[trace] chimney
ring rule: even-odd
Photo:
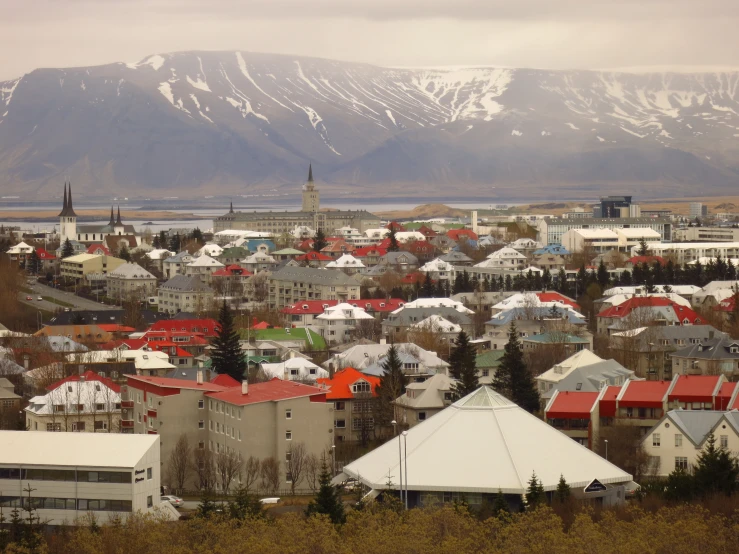
[[[328,367],[329,375],[329,379],[333,379],[335,371],[334,364],[332,363],[330,363]]]
[[[387,344],[387,340],[385,338],[381,338],[379,344],[381,345],[385,345]]]
[[[203,383],[203,371],[199,369],[196,374],[196,382],[198,385],[202,385]]]
[[[241,387],[242,389],[242,395],[248,395],[248,381],[243,379]]]
[[[477,210],[473,210],[472,212],[471,210],[471,224],[472,230],[476,235],[478,231],[478,214]]]
[[[295,352],[291,350],[289,353],[289,358],[292,359],[295,357]]]

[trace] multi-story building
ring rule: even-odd
[[[708,207],[702,203],[698,202],[691,202],[689,206],[689,215],[690,219],[699,219],[708,216]]]
[[[57,432],[61,431],[110,433],[119,431],[121,408],[120,387],[114,382],[91,371],[82,374],[70,376],[47,387],[48,394],[33,397],[25,410],[27,428],[33,431]]]
[[[349,367],[336,372],[332,378],[320,378],[316,380],[318,384],[327,387],[326,400],[333,403],[334,433],[336,442],[351,442],[360,441],[365,442],[374,436],[375,426],[373,408],[373,400],[377,395],[376,388],[379,384],[381,378],[362,373],[353,368]]]
[[[127,262],[124,260],[110,256],[82,253],[62,259],[60,266],[60,276],[67,278],[74,279],[78,281],[82,280],[88,275],[98,274],[103,275],[113,271]]]
[[[18,415],[20,411],[21,401],[22,397],[15,393],[15,388],[12,382],[4,377],[0,377],[0,429],[5,428],[14,428],[18,421]]]
[[[157,280],[155,276],[136,263],[124,263],[106,275],[107,288],[107,297],[119,300],[133,299],[138,300],[142,299],[155,293],[156,289]]]
[[[203,254],[196,258],[195,258],[189,263],[184,268],[186,276],[196,276],[200,277],[201,281],[205,283],[210,283],[214,272],[226,267],[224,265],[213,258],[205,254]]]
[[[735,227],[720,227],[692,226],[675,230],[675,240],[682,242],[739,242],[739,228]]]
[[[337,305],[325,308],[323,313],[319,315],[315,318],[314,324],[317,329],[328,345],[341,344],[350,341],[354,330],[358,325],[362,325],[361,321],[368,321],[375,322],[375,318],[366,312],[363,308],[346,303],[339,303]]]
[[[225,452],[237,453],[244,460],[252,456],[260,460],[272,459],[278,463],[280,475],[279,488],[290,487],[286,461],[293,445],[304,443],[306,453],[320,456],[328,450],[333,443],[333,416],[330,403],[326,401],[327,391],[321,388],[277,379],[250,385],[245,382],[237,384],[231,379],[220,376],[212,383],[204,382],[200,371],[196,381],[140,376],[130,376],[123,392],[122,429],[127,433],[160,435],[162,446],[161,458],[165,467],[179,438],[185,435],[194,451],[206,451],[215,456]]]
[[[734,259],[739,258],[739,242],[717,241],[719,242],[704,242],[660,243],[650,245],[650,254],[660,256],[664,258],[672,258],[676,264],[683,264],[696,261],[702,258],[716,258],[720,256],[725,259]]]
[[[183,251],[168,257],[162,261],[162,269],[164,276],[164,278],[169,279],[177,275],[185,275],[185,267],[193,261],[193,256],[186,251]]]
[[[269,292],[269,309],[278,310],[305,300],[337,300],[341,302],[350,302],[360,299],[360,286],[358,281],[338,270],[319,269],[304,267],[284,267],[270,275],[268,282]]]
[[[672,353],[672,370],[675,375],[723,375],[733,380],[739,375],[739,341],[722,334],[722,336],[698,341]]]
[[[288,323],[295,327],[305,327],[314,325],[317,317],[324,313],[326,309],[330,308],[338,304],[338,300],[306,300],[284,308],[280,311],[286,316]],[[376,319],[381,320],[385,318],[392,312],[404,306],[405,302],[401,299],[394,299],[361,299],[351,302],[351,306],[361,308]]]
[[[404,394],[395,400],[396,420],[404,426],[412,427],[422,422],[451,405],[454,397],[453,389],[456,381],[444,374],[437,374],[424,381],[415,381],[408,384]]]
[[[612,218],[595,217],[588,219],[545,218],[539,222],[537,240],[547,245],[562,244],[562,237],[565,232],[575,229],[609,229],[614,230],[622,228],[649,228],[659,232],[662,241],[669,243],[672,239],[672,224],[668,219],[622,217]]]
[[[156,436],[130,436],[118,434],[80,433],[39,433],[19,431],[0,431],[0,476],[1,504],[6,511],[27,506],[28,489],[39,521],[49,525],[69,525],[89,514],[100,524],[107,523],[114,518],[125,518],[134,513],[152,514],[159,505],[172,521],[179,517],[171,506],[160,504],[160,445]]]
[[[200,277],[196,275],[187,276],[183,275],[176,275],[158,287],[158,307],[160,311],[175,314],[182,312],[193,312],[207,310],[213,301],[213,290],[201,281]]]

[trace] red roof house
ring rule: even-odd
[[[673,380],[673,384],[668,393],[668,401],[670,409],[682,408],[685,409],[713,409],[715,399],[726,380],[724,376],[720,375],[679,375]]]
[[[209,318],[203,319],[161,320],[153,324],[147,331],[147,333],[151,331],[168,331],[173,333],[177,332],[196,333],[200,333],[207,338],[215,337],[219,326],[217,321]]]
[[[326,400],[352,400],[357,392],[365,392],[363,383],[368,383],[372,396],[376,396],[376,388],[380,382],[380,378],[375,376],[364,374],[353,368],[346,368],[336,372],[332,378],[320,378],[316,379],[316,383],[328,387],[329,391],[326,395]]]
[[[102,383],[114,392],[120,392],[120,386],[107,377],[103,377],[95,372],[89,370],[81,374],[75,374],[58,381],[46,387],[46,390],[53,391],[67,382],[82,381],[98,381]]]
[[[448,237],[456,242],[458,242],[463,239],[466,240],[478,240],[478,235],[470,229],[466,229],[452,229],[446,232]]]
[[[92,244],[87,248],[86,253],[96,255],[102,255],[109,256],[111,255],[109,249],[105,245],[98,243],[94,243],[96,244]]]
[[[41,261],[48,261],[55,260],[56,256],[43,248],[39,247],[38,246],[35,250],[38,256]]]
[[[262,383],[249,384],[245,394],[241,385],[228,388],[224,390],[205,393],[209,398],[241,406],[260,403],[272,402],[296,398],[309,397],[311,402],[325,402],[327,394],[325,389],[292,381],[275,378]]]

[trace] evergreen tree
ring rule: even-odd
[[[525,363],[519,339],[515,321],[512,321],[509,329],[508,340],[498,368],[493,379],[492,384],[495,390],[522,408],[532,413],[539,409],[540,398],[534,379]]]
[[[538,506],[542,505],[546,502],[546,498],[542,483],[538,479],[534,471],[528,484],[526,495],[525,493],[527,508],[532,510]]]
[[[636,253],[640,256],[647,256],[649,251],[649,247],[645,239],[643,237],[639,242],[639,247]]]
[[[722,492],[729,496],[736,490],[739,473],[739,466],[736,458],[725,447],[717,447],[715,434],[711,433],[703,449],[698,455],[693,473],[697,492],[706,496]]]
[[[195,227],[190,234],[190,239],[195,241],[199,244],[204,244],[203,236],[202,232],[199,228]]]
[[[321,463],[321,472],[319,478],[320,487],[315,498],[308,506],[306,512],[307,517],[317,514],[326,514],[333,524],[342,524],[345,520],[344,509],[339,489],[335,486],[331,484],[331,474],[326,463],[325,457],[323,457]]]
[[[319,228],[314,236],[313,243],[312,247],[313,251],[319,252],[328,245],[323,229]]]
[[[152,243],[153,249],[158,249],[162,248],[162,244],[160,240],[159,235],[155,235],[153,238]]]
[[[457,380],[453,390],[454,394],[457,399],[463,397],[479,388],[479,384],[476,365],[476,351],[473,345],[469,341],[469,336],[461,330],[455,342],[455,346],[450,355],[449,361],[450,365],[449,372],[450,376]]]
[[[499,489],[494,502],[492,509],[493,516],[494,516],[500,519],[507,519],[510,515],[510,508],[501,490]]]
[[[562,474],[558,483],[555,495],[556,499],[561,503],[564,503],[568,501],[570,497],[571,491],[570,487],[567,483],[563,475]]]
[[[551,319],[560,319],[561,315],[558,308],[556,304],[552,304],[548,313],[548,317]]]
[[[241,382],[244,378],[244,372],[245,368],[243,351],[241,349],[239,342],[239,336],[234,327],[234,323],[232,313],[224,299],[218,318],[219,327],[217,331],[216,336],[212,341],[213,350],[211,355],[212,363],[212,367],[215,372],[221,374],[227,374],[237,381]]]
[[[512,279],[510,274],[505,275],[505,284],[504,286],[506,291],[510,291],[513,290],[513,284]]]
[[[169,242],[168,240],[167,233],[163,230],[161,230],[159,234],[159,240],[160,248],[167,248]]]
[[[665,498],[670,501],[675,502],[688,502],[692,500],[695,494],[695,483],[692,475],[691,475],[681,468],[677,468],[668,475],[665,485]]]
[[[609,281],[609,275],[607,269],[605,265],[602,256],[597,270],[597,280],[601,288],[605,288]]]
[[[196,516],[202,518],[207,518],[215,514],[217,509],[217,505],[213,499],[211,492],[207,489],[203,489],[200,502],[197,507]]]
[[[35,249],[34,249],[29,258],[26,267],[27,272],[34,275],[38,274],[41,268],[41,261]]]
[[[180,238],[179,233],[174,233],[176,234],[172,236],[169,241],[169,248],[168,248],[170,251],[179,252],[181,247],[181,242]]]
[[[443,298],[444,296],[444,286],[441,278],[437,279],[435,288],[434,293],[434,297],[439,298]]]
[[[131,260],[131,255],[127,246],[124,242],[120,248],[118,253],[118,257],[128,262],[132,261]]]
[[[739,325],[739,287],[735,284],[732,288],[733,292],[732,299],[733,304],[732,306],[732,310],[729,317],[730,321],[733,325]]]
[[[423,284],[421,293],[424,298],[432,298],[434,295],[434,289],[433,282],[428,272],[425,276]]]
[[[64,259],[74,255],[74,248],[69,238],[67,238],[63,244],[61,255],[61,258]]]
[[[248,494],[246,488],[242,486],[237,489],[233,499],[228,506],[228,513],[232,519],[243,520],[250,518],[261,518],[265,516],[263,505],[256,496]]]
[[[557,280],[557,291],[563,294],[567,294],[568,290],[568,285],[566,273],[564,269],[565,268],[561,268],[558,273]]]
[[[395,225],[391,223],[390,228],[390,232],[388,236],[389,240],[389,244],[387,248],[387,252],[397,252],[401,249],[397,240]]]
[[[408,383],[408,377],[403,373],[401,360],[396,346],[393,343],[388,350],[385,359],[381,365],[384,372],[376,389],[380,424],[385,425],[389,424],[395,418],[394,413],[393,402],[403,394]]]

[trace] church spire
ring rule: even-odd
[[[71,183],[65,182],[64,187],[63,207],[61,213],[60,211],[59,217],[76,217],[72,204]]]
[[[232,214],[234,213],[233,207],[233,203],[231,200],[230,204],[230,208],[229,213]]]
[[[63,216],[66,214],[67,208],[67,191],[66,180],[64,184],[63,201],[63,205],[62,210],[59,215],[59,217]]]
[[[121,206],[118,206],[117,213],[117,218],[115,223],[118,227],[119,225],[121,226],[123,225],[121,220],[120,207]]]
[[[309,163],[309,167],[308,182],[311,183],[313,182],[312,165],[312,163]]]
[[[114,215],[114,209],[112,204],[111,206],[110,219],[108,225],[112,226],[115,224]]]

